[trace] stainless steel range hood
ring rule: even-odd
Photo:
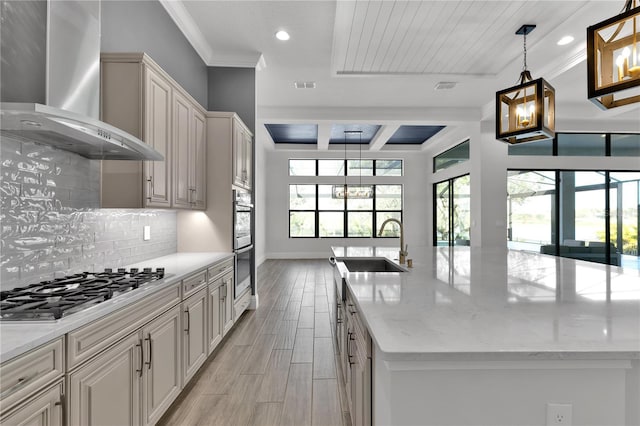
[[[139,160],[164,160],[162,156],[148,145],[131,135],[119,129],[98,120],[57,108],[35,103],[0,103],[0,135],[9,136],[24,142],[31,142],[49,145],[78,154],[90,159]]]
[[[100,51],[100,0],[39,0],[33,1],[11,0],[0,0],[2,19],[0,39],[2,55],[0,75],[0,136],[16,138],[21,141],[48,145],[76,153],[90,159],[139,160],[163,161],[163,156],[137,137],[98,120]]]

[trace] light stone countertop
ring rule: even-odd
[[[570,259],[519,251],[466,247],[414,247],[410,252],[414,267],[403,273],[346,273],[347,285],[356,298],[358,309],[384,359],[391,361],[454,360],[621,359],[640,359],[640,271]],[[378,257],[397,258],[398,248],[364,247],[332,247],[335,257]]]
[[[154,268],[165,267],[165,278],[148,284],[81,311],[55,321],[28,321],[0,322],[0,364],[91,322],[142,299],[152,294],[170,286],[194,273],[203,269],[210,265],[233,257],[233,253],[211,252],[204,253],[176,253],[142,262],[137,264],[126,265],[127,268],[134,267],[150,267]]]

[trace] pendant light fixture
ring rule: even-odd
[[[640,102],[640,3],[635,0],[626,0],[622,12],[618,15],[587,28],[588,98],[596,105],[604,110],[634,103]]]
[[[547,139],[552,139],[555,135],[555,89],[542,78],[533,80],[527,66],[527,53],[526,36],[537,26],[529,24],[519,28],[515,34],[523,36],[524,65],[520,77],[518,85],[496,92],[496,139],[512,144]]]
[[[370,185],[362,185],[362,130],[344,130],[344,165],[345,169],[344,174],[344,185],[334,185],[332,189],[332,198],[337,199],[369,199],[373,197],[373,187]],[[348,166],[346,149],[347,143],[346,144],[347,134],[359,134],[359,149],[360,155],[359,164],[360,178],[358,186],[351,185],[347,185],[347,174]]]

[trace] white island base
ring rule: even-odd
[[[640,383],[640,362],[636,360],[514,360],[494,361],[487,355],[487,361],[478,360],[476,354],[473,360],[401,361],[387,361],[376,347],[373,365],[373,423],[377,425],[540,425],[552,424],[593,425],[637,425],[640,419],[639,387]],[[547,423],[548,404],[571,404],[572,423]]]

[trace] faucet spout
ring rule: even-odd
[[[394,222],[398,224],[400,228],[400,242],[399,261],[401,264],[405,264],[405,259],[408,254],[407,250],[405,249],[404,238],[404,228],[402,222],[394,218],[389,218],[384,221],[381,226],[378,235],[381,237],[386,225],[390,222]]]

